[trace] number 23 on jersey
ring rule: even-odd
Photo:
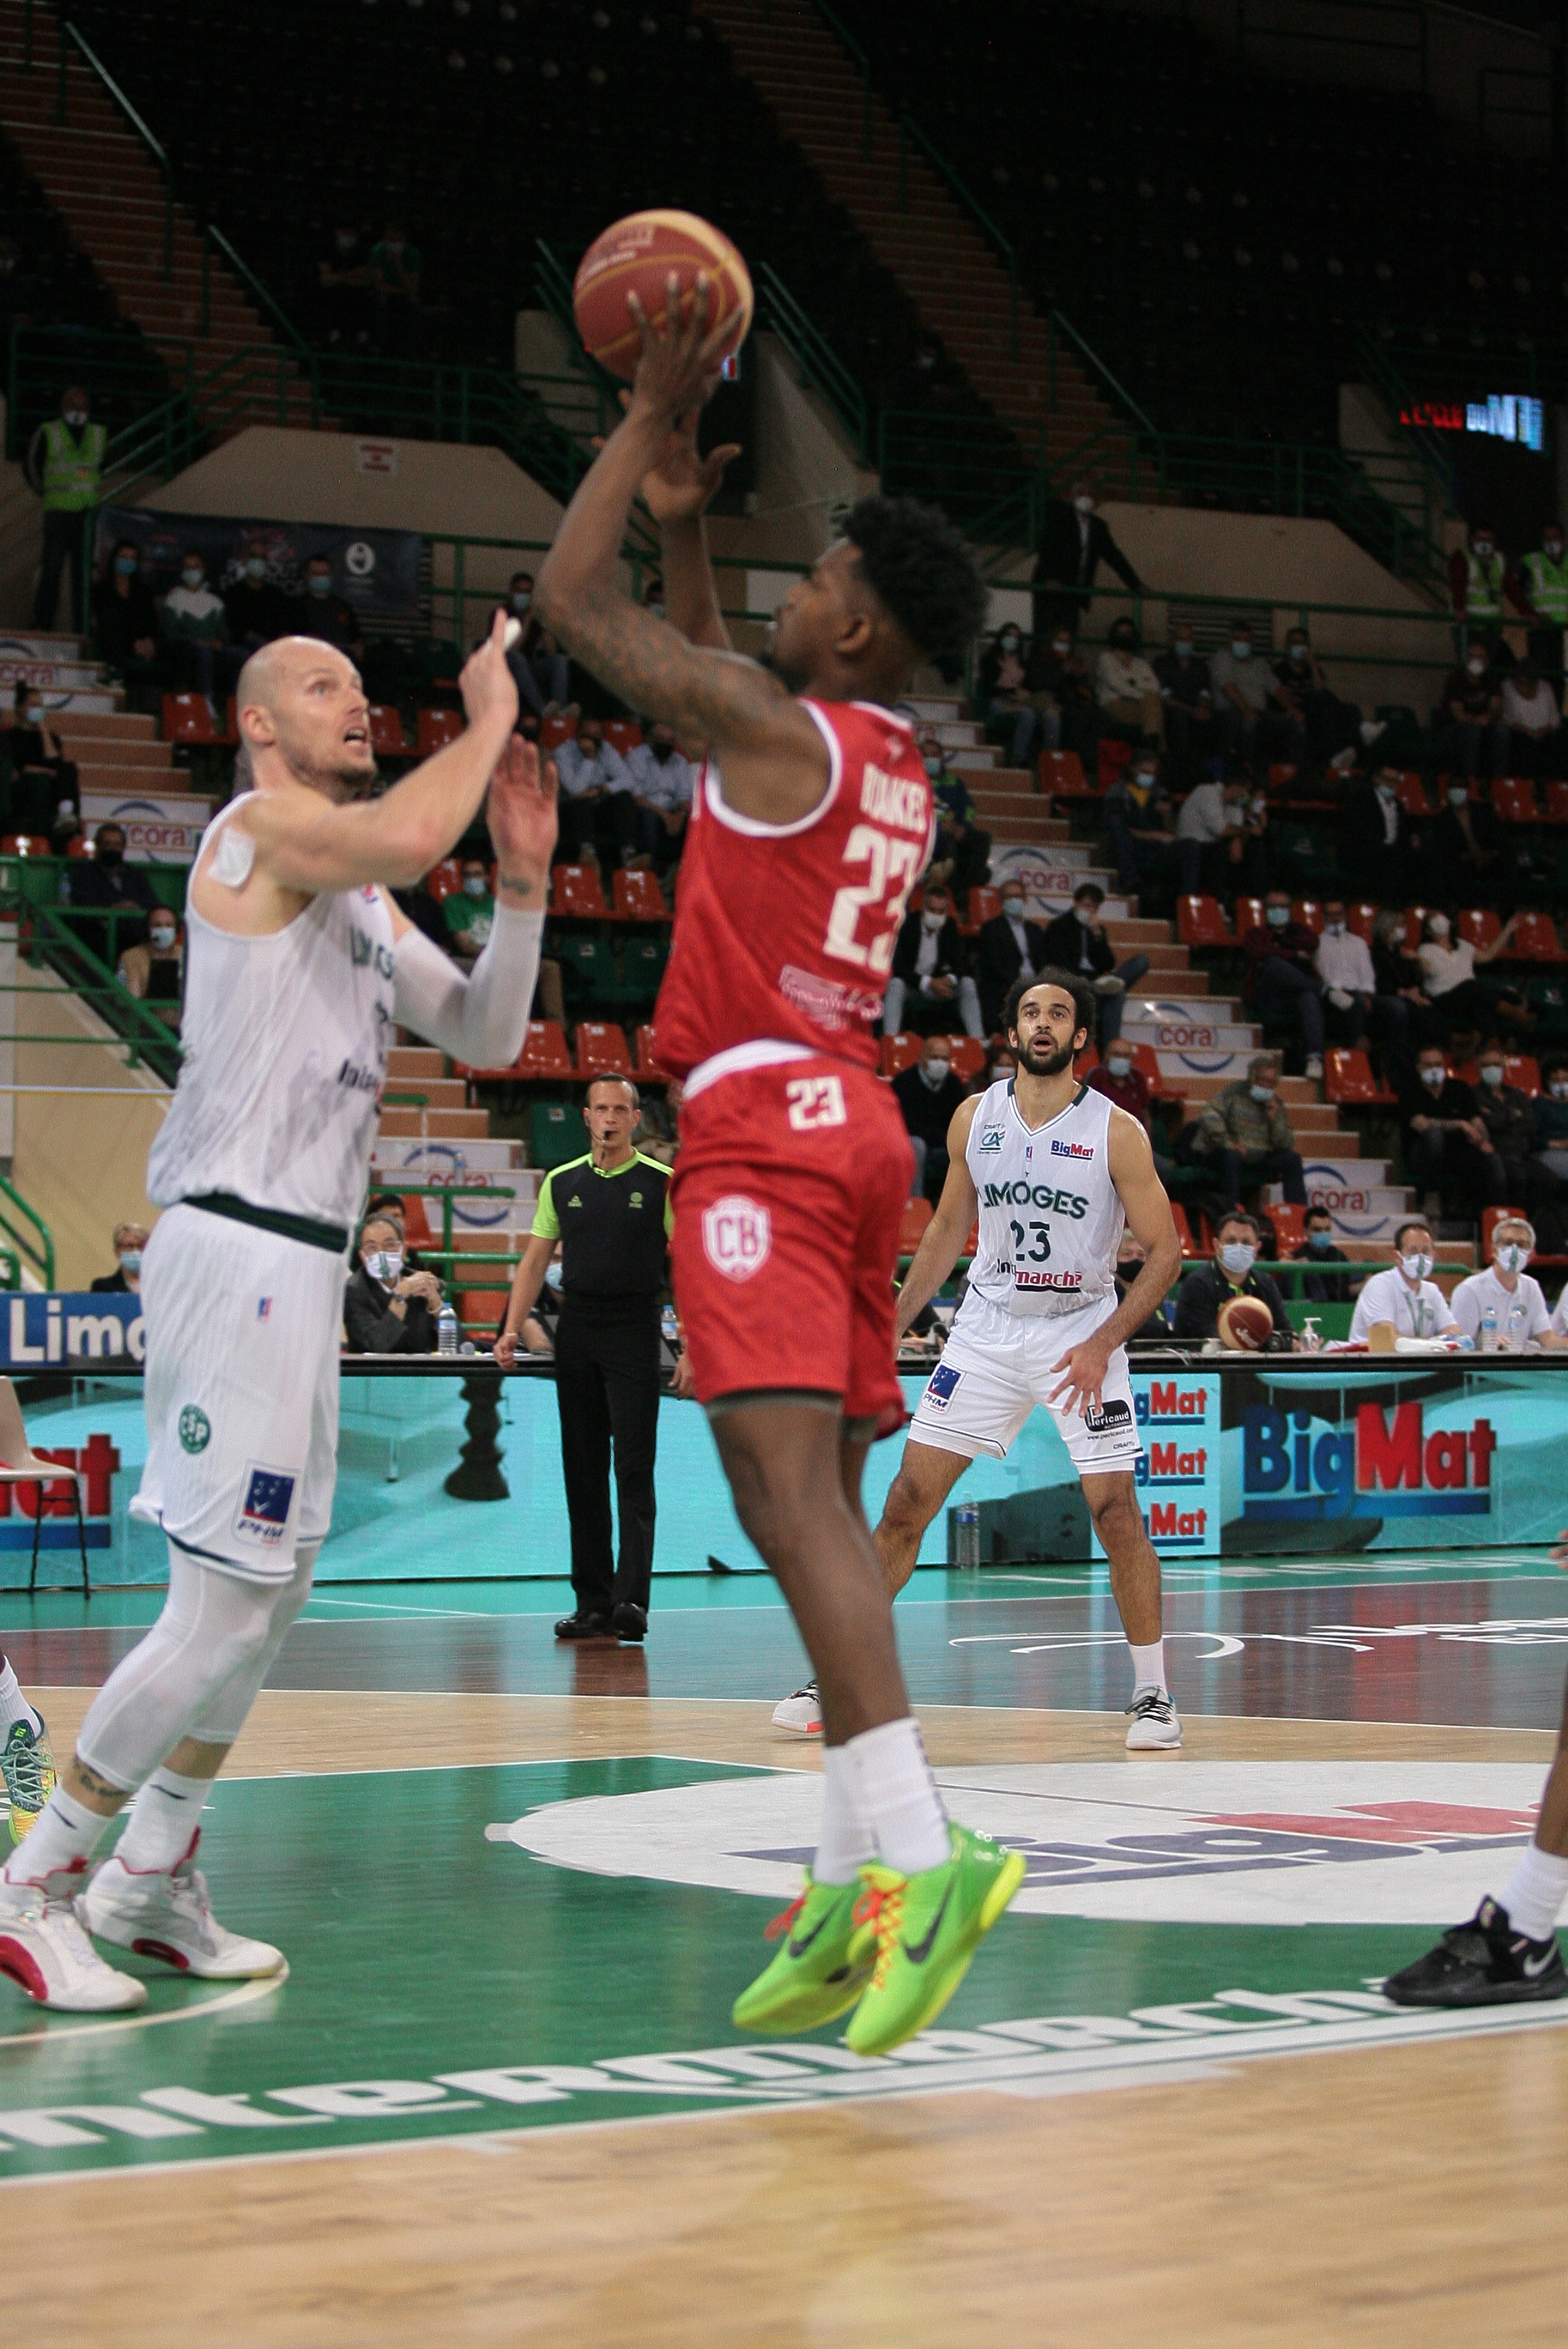
[[[824,940],[824,953],[884,978],[891,973],[895,943],[910,896],[924,860],[924,843],[892,837],[873,824],[859,823],[853,828],[844,847],[844,864],[870,865],[864,884],[841,885],[833,900]],[[866,942],[857,935],[863,914],[875,907],[883,916],[875,936]]]

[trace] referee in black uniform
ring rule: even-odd
[[[591,1083],[583,1113],[593,1145],[586,1155],[551,1171],[542,1185],[531,1238],[515,1274],[496,1357],[503,1368],[512,1368],[518,1334],[533,1307],[558,1238],[562,1247],[562,1289],[555,1352],[563,1474],[570,1520],[574,1612],[555,1624],[558,1640],[611,1637],[639,1643],[645,1637],[655,1537],[655,1465],[661,1379],[659,1295],[666,1288],[670,1169],[634,1150],[631,1138],[640,1113],[639,1095],[630,1081],[610,1078]],[[610,1482],[613,1444],[620,1532],[619,1563],[614,1563]]]

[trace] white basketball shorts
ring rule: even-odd
[[[1061,1382],[1063,1359],[1109,1314],[1097,1315],[1087,1330],[1075,1326],[1088,1316],[1017,1316],[970,1291],[911,1421],[908,1440],[964,1455],[1005,1458],[1034,1408],[1047,1409],[1080,1476],[1131,1471],[1142,1449],[1134,1414],[1126,1350],[1119,1346],[1110,1356],[1099,1406],[1081,1416],[1050,1402],[1051,1391]]]
[[[181,1204],[162,1214],[148,1243],[141,1274],[148,1342],[144,1393],[150,1452],[131,1515],[160,1526],[177,1547],[220,1570],[268,1582],[285,1580],[293,1572],[296,1545],[323,1539],[329,1528],[335,1475],[345,1261],[335,1254]]]

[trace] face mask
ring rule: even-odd
[[[562,1287],[563,1268],[558,1260],[548,1265],[544,1277],[545,1284],[559,1291]]]
[[[1223,1270],[1234,1280],[1243,1279],[1256,1259],[1256,1249],[1249,1243],[1230,1243],[1222,1247],[1219,1252],[1219,1261]]]
[[[1441,1090],[1446,1081],[1446,1071],[1440,1067],[1423,1067],[1418,1072],[1422,1082],[1436,1093]]]
[[[1268,926],[1276,928],[1282,928],[1287,925],[1290,917],[1290,911],[1289,907],[1269,906],[1265,908],[1265,919]]]
[[[463,876],[461,884],[463,893],[471,898],[481,898],[488,895],[488,885],[486,879],[480,875]]]
[[[1562,556],[1563,543],[1561,539],[1549,538],[1544,541],[1544,552],[1551,560],[1555,561]]]
[[[518,613],[525,613],[530,609],[531,601],[531,594],[525,591],[512,593],[511,600],[513,610]]]
[[[1151,792],[1156,781],[1156,774],[1151,771],[1144,771],[1137,772],[1133,779],[1134,788],[1145,793]]]
[[[1295,643],[1290,648],[1290,657],[1293,662],[1305,663],[1308,657],[1308,647]]]
[[[1252,647],[1250,641],[1243,640],[1233,640],[1231,647],[1233,657],[1238,660],[1244,660],[1251,657]]]
[[[1555,1080],[1551,1082],[1549,1090],[1553,1098],[1562,1101],[1568,1100],[1568,1081]]]
[[[1090,515],[1095,510],[1095,500],[1091,497],[1084,496],[1074,500],[1075,510],[1081,515]]]
[[[1441,941],[1449,935],[1449,924],[1447,918],[1442,916],[1434,916],[1429,926],[1432,938],[1436,941]]]
[[[1110,1074],[1118,1078],[1124,1078],[1130,1073],[1132,1063],[1130,1058],[1119,1056],[1109,1058],[1107,1065]]]
[[[1012,895],[1002,900],[1002,910],[1009,921],[1020,921],[1024,918],[1025,900],[1021,896]]]
[[[124,853],[122,848],[99,845],[97,851],[97,862],[101,866],[115,868],[122,864]]]
[[[331,583],[329,574],[311,574],[307,580],[307,589],[310,594],[318,597],[324,597],[329,593]]]
[[[1271,1104],[1275,1098],[1273,1087],[1253,1083],[1249,1086],[1250,1096],[1260,1105]]]
[[[1480,1069],[1481,1081],[1489,1086],[1496,1088],[1502,1086],[1504,1079],[1504,1070],[1501,1064],[1487,1064]]]
[[[266,569],[265,558],[249,558],[245,566],[248,576],[253,580],[259,581],[264,577]]]
[[[1020,639],[1016,635],[1009,634],[1002,636],[1000,640],[1000,646],[1003,652],[1008,654],[1016,654],[1019,648]]]
[[[151,947],[157,951],[167,952],[174,947],[176,934],[173,928],[156,927],[150,934]]]
[[[1467,671],[1473,677],[1479,677],[1484,673],[1486,664],[1484,658],[1473,657],[1467,661]]]
[[[1430,1275],[1434,1265],[1434,1258],[1430,1254],[1418,1252],[1402,1256],[1400,1260],[1402,1268],[1407,1277],[1413,1281],[1424,1280]]]
[[[1507,1244],[1496,1248],[1494,1260],[1499,1269],[1506,1274],[1516,1275],[1523,1270],[1529,1257],[1529,1251],[1522,1246],[1516,1244]]]
[[[1092,926],[1096,917],[1096,909],[1091,906],[1074,904],[1073,911],[1075,918],[1085,929]]]
[[[119,1260],[121,1269],[128,1275],[139,1274],[142,1262],[142,1252],[139,1249],[126,1249],[119,1252]]]
[[[1392,802],[1397,795],[1394,785],[1380,781],[1376,786],[1377,796],[1385,803]]]
[[[1071,643],[1068,638],[1053,644],[1053,653],[1058,660],[1065,660],[1070,656]]]
[[[935,754],[928,753],[923,756],[923,763],[929,777],[934,778],[941,771],[941,758]]]
[[[1474,543],[1474,551],[1479,557],[1484,560],[1490,558],[1493,551],[1493,543],[1489,540],[1477,540]]]
[[[138,568],[138,558],[132,554],[117,558],[115,566],[117,574],[124,578],[135,575]]]
[[[201,568],[187,566],[181,573],[182,583],[187,589],[194,591],[201,586],[204,574]]]
[[[389,255],[395,258],[400,257],[405,249],[404,240],[398,239],[387,239],[386,248]]]
[[[1468,790],[1463,787],[1449,788],[1448,794],[1449,804],[1457,809],[1462,807],[1467,803],[1469,797]]]
[[[372,1278],[386,1287],[393,1287],[401,1278],[404,1257],[401,1250],[385,1250],[370,1253],[365,1259],[366,1267]]]
[[[1194,649],[1193,639],[1176,639],[1175,651],[1180,658],[1186,659],[1192,657]]]
[[[72,409],[65,411],[65,419],[71,428],[78,430],[85,427],[88,418],[88,411],[78,409]]]
[[[922,1063],[923,1076],[931,1089],[936,1090],[945,1083],[950,1073],[951,1062],[945,1059],[934,1059]]]
[[[1343,919],[1336,918],[1326,921],[1326,934],[1332,937],[1337,937],[1345,934],[1346,925]]]
[[[926,932],[933,934],[939,932],[944,925],[946,915],[944,910],[936,911],[926,910],[922,913],[922,924]]]
[[[1332,1232],[1315,1229],[1307,1234],[1307,1242],[1309,1248],[1315,1252],[1326,1251],[1332,1245]]]

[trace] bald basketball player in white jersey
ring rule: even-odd
[[[922,1537],[975,1455],[1004,1459],[1034,1408],[1047,1408],[1078,1470],[1131,1652],[1134,1684],[1126,1744],[1132,1751],[1180,1747],[1182,1731],[1165,1681],[1161,1568],[1140,1511],[1133,1469],[1140,1453],[1123,1340],[1158,1309],[1180,1267],[1180,1242],[1143,1126],[1073,1075],[1073,1061],[1093,1032],[1096,1001],[1086,982],[1062,970],[1016,982],[1003,1015],[1017,1071],[960,1105],[948,1130],[949,1171],[942,1195],[900,1290],[896,1325],[902,1336],[949,1277],[977,1219],[980,1237],[963,1305],[911,1423],[903,1458],[873,1536],[891,1592],[896,1593],[913,1573]],[[1146,1248],[1146,1262],[1119,1306],[1113,1275],[1124,1222]],[[777,1725],[809,1733],[821,1719],[810,1684],[777,1708]]]
[[[207,832],[189,883],[184,1056],[178,1091],[150,1158],[148,1192],[164,1211],[143,1256],[149,1455],[133,1514],[161,1527],[169,1550],[169,1599],[157,1622],[88,1707],[73,1760],[0,1882],[0,1968],[42,2005],[77,2012],[127,2010],[146,2001],[144,1983],[106,1963],[88,1935],[209,1979],[258,1978],[282,1970],[283,1953],[218,1923],[195,1862],[202,1802],[309,1588],[330,1518],[335,1472],[341,1313],[349,1239],[366,1195],[387,1048],[401,1023],[469,1064],[506,1064],[521,1050],[531,1000],[556,825],[553,775],[512,732],[518,707],[500,619],[461,674],[468,728],[454,742],[376,800],[367,703],[356,672],[342,652],[312,638],[286,637],[252,657],[239,681],[237,714],[255,786],[226,805]],[[451,849],[478,815],[489,792],[487,819],[500,872],[490,939],[467,978],[405,918],[387,891],[415,881]],[[136,1796],[114,1855],[92,1874],[91,1858],[113,1816]]]

